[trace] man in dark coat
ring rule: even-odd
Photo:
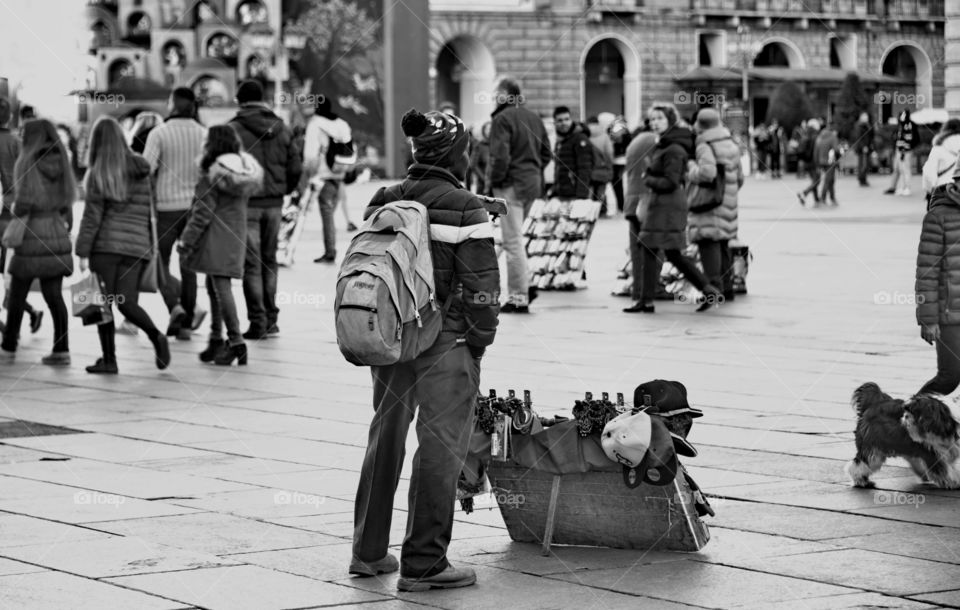
[[[242,336],[247,339],[260,339],[279,333],[277,322],[279,311],[276,302],[278,272],[277,249],[283,197],[297,188],[302,169],[301,154],[289,127],[263,103],[263,88],[255,81],[249,80],[241,83],[236,96],[240,109],[230,123],[239,134],[245,150],[255,158],[264,170],[263,188],[251,196],[248,203],[247,226],[247,251],[243,282],[243,289],[250,326]]]
[[[870,155],[872,150],[873,130],[870,123],[869,113],[862,112],[852,131],[852,146],[857,153],[858,161],[857,175],[859,184],[864,187],[869,186],[867,179],[870,161]]]
[[[457,481],[469,449],[480,376],[480,359],[495,337],[498,320],[499,268],[489,219],[481,200],[461,186],[469,165],[466,129],[457,117],[434,111],[425,115],[411,109],[401,121],[404,134],[412,139],[414,161],[403,183],[377,191],[365,212],[365,219],[382,205],[400,200],[414,200],[428,208],[437,302],[449,304],[437,342],[414,360],[393,365],[372,367],[375,411],[356,498],[353,555],[349,572],[367,577],[400,569],[399,591],[424,591],[473,585],[477,577],[471,568],[453,568],[445,556],[451,537]],[[408,521],[399,564],[388,551],[394,497],[400,477],[408,428],[418,407],[417,434],[420,445],[413,459],[408,508]]]
[[[529,313],[529,302],[535,293],[531,293],[527,260],[522,238],[522,224],[534,200],[542,195],[544,169],[551,159],[550,143],[543,122],[535,113],[523,107],[519,84],[510,79],[503,79],[498,85],[496,95],[498,105],[492,116],[490,143],[490,159],[487,184],[495,196],[506,199],[509,212],[500,220],[503,237],[503,248],[507,255],[508,295],[507,302],[500,310],[505,313]]]
[[[559,105],[554,111],[554,119],[557,135],[554,158],[555,162],[553,196],[565,199],[586,199],[590,197],[591,185],[591,173],[593,166],[593,148],[588,134],[582,125],[574,122],[568,107]]]

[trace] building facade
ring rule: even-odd
[[[644,110],[657,100],[673,101],[687,115],[700,106],[718,105],[732,117],[746,115],[753,124],[764,121],[770,97],[777,84],[792,79],[806,89],[818,114],[831,115],[843,77],[854,70],[877,101],[877,115],[883,120],[905,108],[943,107],[945,0],[523,0],[495,0],[479,3],[462,0],[431,1],[431,72],[435,102],[454,101],[467,122],[476,126],[487,120],[493,107],[490,91],[498,78],[509,75],[519,80],[530,108],[547,116],[555,105],[566,104],[582,117],[608,112],[624,115],[632,126],[639,124]]]

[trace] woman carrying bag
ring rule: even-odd
[[[53,351],[42,358],[42,363],[49,365],[70,365],[68,337],[68,311],[62,295],[62,279],[74,273],[70,232],[73,222],[72,208],[76,193],[76,186],[69,157],[53,124],[44,119],[27,122],[23,131],[23,147],[14,169],[16,187],[12,218],[3,236],[3,245],[15,250],[8,269],[11,277],[6,325],[0,347],[6,360],[12,360],[16,350],[28,293],[33,280],[39,280],[42,295],[52,315],[54,326]]]
[[[91,131],[89,148],[89,167],[85,180],[86,202],[75,249],[82,270],[91,269],[101,277],[107,302],[115,303],[123,316],[145,332],[154,347],[157,368],[165,369],[171,360],[166,336],[158,330],[148,315],[138,304],[141,276],[156,253],[152,235],[152,201],[149,162],[131,151],[116,120],[110,117],[100,117]],[[115,325],[113,321],[97,326],[103,355],[94,365],[86,367],[88,373],[116,374],[118,370],[115,346]]]
[[[263,179],[263,169],[251,155],[241,152],[241,142],[234,128],[228,124],[210,127],[201,163],[202,176],[196,187],[193,206],[178,247],[185,268],[206,275],[206,285],[211,305],[211,331],[208,346],[200,355],[201,361],[229,366],[235,358],[241,366],[247,364],[247,350],[241,334],[238,314],[231,286],[231,278],[242,279],[246,252],[246,208],[249,195],[260,187]],[[223,339],[223,325],[227,330],[227,344]]]
[[[652,192],[640,229],[639,239],[643,252],[643,268],[641,301],[631,308],[630,312],[655,313],[653,302],[658,282],[659,268],[657,250],[662,249],[666,257],[705,297],[696,311],[704,311],[722,302],[722,295],[719,289],[710,284],[694,263],[680,252],[686,247],[687,204],[684,186],[687,162],[694,154],[694,138],[689,128],[679,123],[676,108],[671,104],[662,103],[653,105],[649,114],[650,126],[658,138],[643,182]]]

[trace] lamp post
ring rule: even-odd
[[[750,131],[752,126],[751,119],[752,114],[749,93],[749,76],[748,72],[754,58],[759,51],[759,42],[748,42],[748,35],[750,30],[748,26],[742,24],[737,26],[738,42],[738,49],[741,55],[742,69],[742,90],[743,114],[745,125],[745,142],[748,152],[752,152],[752,139],[750,136]],[[751,161],[754,156],[750,154]]]

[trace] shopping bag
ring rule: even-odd
[[[21,246],[24,238],[27,226],[27,218],[14,216],[7,225],[0,239],[0,243],[4,248],[15,249]]]
[[[112,320],[112,312],[101,285],[101,280],[97,274],[90,272],[82,276],[79,281],[71,286],[72,315],[81,318],[83,325],[102,324]]]

